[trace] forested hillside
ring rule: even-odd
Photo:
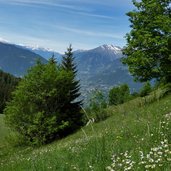
[[[4,71],[12,74],[16,76],[22,76],[27,73],[27,71],[30,67],[34,65],[38,59],[45,63],[48,61],[39,55],[34,53],[29,50],[20,48],[17,46],[16,45],[2,42],[0,42],[0,68]]]
[[[14,90],[18,83],[20,79],[21,78],[17,78],[8,73],[6,73],[1,70],[0,71],[0,113],[2,113],[4,108],[7,101],[10,100],[11,94],[13,90]]]

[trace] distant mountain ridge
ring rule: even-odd
[[[78,79],[80,80],[82,93],[84,97],[93,89],[98,88],[107,91],[112,87],[123,83],[127,83],[131,88],[131,90],[135,89],[139,89],[141,85],[139,83],[135,83],[126,66],[122,64],[121,59],[123,56],[122,52],[122,48],[112,45],[105,45],[100,46],[93,49],[87,50],[78,50],[74,51],[75,62],[77,66],[78,72]],[[0,68],[5,71],[15,75],[20,76],[24,75],[29,67],[33,66],[38,58],[45,63],[51,57],[53,53],[51,50],[43,48],[37,48],[25,47],[18,45],[14,45],[6,43],[0,43]],[[62,54],[56,52],[55,56],[58,62],[60,62],[62,58]]]
[[[0,42],[0,69],[1,69],[6,72],[10,73],[16,76],[23,76],[27,71],[27,69],[34,65],[37,59],[39,59],[44,63],[48,62],[44,58],[39,55],[34,53],[27,49],[23,49],[13,44],[6,43],[2,42]]]
[[[21,48],[29,50],[41,56],[47,60],[51,57],[52,57],[53,54],[58,60],[59,61],[61,61],[62,57],[62,54],[59,53],[53,50],[48,48],[38,47],[27,46],[21,45],[16,45],[20,48]]]
[[[131,90],[131,91],[139,89],[142,85],[139,83],[134,83],[133,78],[130,74],[128,70],[127,66],[123,65],[121,61],[122,56],[123,58],[122,48],[112,45],[106,45],[106,44],[90,50],[89,50],[77,52],[75,55],[75,61],[78,67],[78,77],[81,81],[82,90],[85,96],[95,88],[100,89],[107,92],[111,87],[121,84],[126,83],[130,86]]]
[[[81,73],[83,70],[84,74],[86,72],[95,72],[95,73],[103,70],[108,67],[111,63],[115,61],[119,61],[123,55],[120,47],[118,47],[111,45],[103,45],[96,48],[90,50],[79,52],[75,55],[76,59],[76,63],[78,64],[78,69]]]

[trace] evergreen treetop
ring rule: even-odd
[[[68,46],[66,53],[65,51],[65,55],[63,55],[62,66],[62,68],[68,71],[69,71],[73,72],[74,76],[76,76],[77,70],[76,71],[76,66],[74,62],[74,59],[76,58],[74,58],[72,50],[73,50],[72,47],[71,43],[69,46],[69,48]]]
[[[76,79],[77,70],[75,69],[77,68],[75,62],[74,64],[74,59],[75,59],[73,55],[72,49],[72,45],[70,44],[66,51],[64,57],[63,55],[62,64],[62,69],[64,69],[66,71],[71,73],[72,77],[72,81],[69,88],[70,89],[69,92],[69,101],[78,105],[78,106],[82,104],[82,101],[75,100],[81,95],[80,91],[80,87],[79,80]]]

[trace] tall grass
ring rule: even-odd
[[[3,144],[5,137],[9,132],[8,128],[6,127],[4,121],[3,123],[3,119],[4,115],[0,114],[0,133],[1,137],[0,140],[0,144]]]
[[[33,149],[29,147],[25,148],[15,147],[14,152],[8,153],[1,155],[0,164],[0,170],[7,171],[40,171],[38,170],[45,171],[52,170],[71,171],[75,170],[84,171],[100,171],[113,169],[114,163],[118,166],[124,166],[117,168],[117,171],[124,170],[125,166],[128,170],[154,170],[170,171],[171,169],[171,164],[166,160],[170,157],[163,158],[163,165],[158,167],[150,168],[145,168],[146,165],[139,165],[140,162],[144,161],[149,162],[147,155],[155,148],[159,148],[163,140],[167,139],[168,150],[169,150],[168,154],[171,153],[171,146],[170,148],[171,140],[170,133],[171,127],[171,119],[167,121],[167,129],[163,129],[163,121],[165,121],[165,115],[170,116],[171,108],[171,96],[167,96],[163,98],[160,98],[156,101],[139,105],[144,99],[137,99],[116,107],[111,107],[106,110],[110,113],[111,117],[99,123],[91,123],[87,126],[83,127],[80,131],[63,139],[42,147]],[[127,163],[121,163],[118,157],[128,162],[133,161],[133,167],[130,169]],[[143,152],[144,160],[140,160]],[[7,152],[9,148],[4,147]]]

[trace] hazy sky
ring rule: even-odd
[[[130,31],[128,17],[124,14],[126,13],[134,8],[132,4],[131,0],[0,0],[0,40],[4,39],[9,41],[13,43],[50,48],[60,52],[64,52],[69,43],[73,44],[74,49],[89,49],[104,44],[111,44],[120,46],[124,46],[126,42],[124,38],[125,34]]]

